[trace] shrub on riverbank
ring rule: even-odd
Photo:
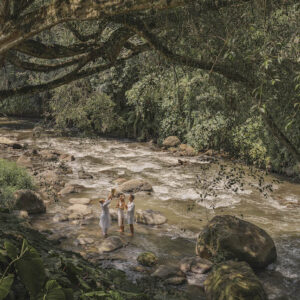
[[[10,208],[11,201],[13,200],[13,196],[14,192],[20,189],[34,189],[34,185],[33,181],[31,177],[26,170],[18,166],[15,162],[11,162],[0,158],[0,207]]]

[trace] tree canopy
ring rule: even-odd
[[[68,1],[60,0],[0,0],[0,66],[8,78],[7,85],[0,90],[0,101],[15,96],[46,91],[115,67],[122,67],[127,61],[148,53],[154,53],[169,64],[190,70],[200,69],[208,73],[215,82],[227,87],[234,85],[246,95],[248,100],[261,114],[266,124],[274,136],[286,147],[296,160],[300,162],[299,142],[292,142],[295,138],[286,133],[286,128],[296,123],[300,108],[299,93],[300,82],[299,33],[299,2],[292,0],[200,0],[196,1],[188,0],[128,0],[122,1],[72,0]],[[29,83],[9,81],[9,69],[21,69],[40,76],[38,82]],[[284,111],[285,121],[279,125],[277,121]]]

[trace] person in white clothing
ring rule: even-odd
[[[125,196],[122,192],[122,194],[120,194],[119,199],[117,203],[116,207],[118,210],[118,218],[119,232],[123,233],[124,231],[124,221],[125,217],[124,215],[124,211],[126,207],[125,200]]]
[[[110,226],[111,220],[109,209],[109,206],[111,202],[113,196],[111,192],[106,200],[102,199],[99,200],[100,205],[102,209],[101,215],[100,216],[100,220],[99,224],[102,229],[102,230],[103,235],[106,239],[108,235],[108,230]]]
[[[130,227],[131,236],[135,235],[134,234],[134,221],[135,205],[133,201],[134,201],[135,196],[132,194],[130,194],[129,198],[129,202],[127,204],[127,221]]]

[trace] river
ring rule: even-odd
[[[150,194],[137,192],[135,202],[138,209],[151,209],[159,211],[169,219],[166,224],[159,226],[136,225],[136,235],[132,239],[125,235],[128,246],[103,257],[102,265],[112,265],[126,271],[129,277],[135,280],[142,275],[134,270],[137,255],[145,250],[155,252],[161,264],[173,264],[185,256],[194,255],[196,235],[215,214],[231,214],[253,223],[267,231],[275,241],[278,254],[277,262],[258,274],[265,286],[270,299],[300,299],[300,185],[280,177],[281,182],[273,184],[273,191],[266,198],[251,185],[245,186],[244,190],[235,192],[218,187],[216,198],[197,203],[195,207],[189,209],[191,203],[198,200],[200,191],[194,187],[197,174],[203,174],[203,165],[210,162],[200,157],[183,157],[186,164],[178,165],[178,157],[164,151],[155,149],[148,144],[123,140],[99,138],[95,139],[56,137],[51,134],[44,134],[38,138],[31,137],[34,124],[28,121],[14,121],[2,119],[0,126],[0,135],[16,139],[31,146],[48,149],[49,148],[74,155],[76,159],[68,164],[73,170],[72,174],[65,175],[64,180],[69,183],[79,184],[85,187],[82,193],[62,198],[57,202],[49,203],[46,214],[33,217],[32,225],[40,230],[50,230],[55,234],[64,236],[62,246],[67,249],[80,252],[84,255],[97,254],[97,242],[102,240],[97,217],[100,213],[97,198],[106,196],[117,178],[136,179],[141,178],[151,183],[154,191]],[[75,224],[67,222],[53,222],[53,216],[59,212],[63,212],[70,205],[67,200],[72,197],[87,197],[93,199],[92,206],[95,218]],[[92,238],[96,242],[86,245],[79,245],[77,241],[78,235]],[[78,179],[78,171],[83,169],[93,175],[93,179]],[[117,236],[117,225],[114,221],[109,231]],[[270,182],[279,178],[269,175],[266,180]],[[214,168],[208,172],[206,176],[214,176]],[[249,176],[248,180],[255,185],[255,180]],[[213,200],[214,208],[210,207]]]

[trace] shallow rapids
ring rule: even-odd
[[[79,184],[85,187],[83,192],[62,198],[57,202],[50,203],[47,209],[47,214],[35,217],[32,221],[35,228],[54,231],[53,236],[60,237],[64,248],[82,253],[87,256],[92,255],[97,256],[97,245],[102,239],[99,225],[100,207],[97,202],[97,198],[106,196],[118,178],[133,179],[144,179],[151,183],[154,191],[150,194],[137,192],[135,201],[137,209],[151,209],[159,211],[168,218],[167,224],[157,226],[135,225],[136,235],[131,239],[126,234],[123,238],[127,246],[112,253],[99,256],[105,265],[113,265],[126,271],[133,280],[142,275],[134,270],[137,266],[136,259],[137,255],[146,250],[155,252],[159,259],[159,263],[170,264],[176,263],[185,256],[194,255],[195,239],[198,232],[215,214],[231,214],[258,225],[269,233],[276,243],[278,260],[265,271],[258,274],[264,283],[270,299],[277,299],[284,295],[288,299],[297,299],[300,283],[300,185],[285,180],[273,186],[274,191],[266,198],[255,189],[250,187],[236,193],[226,190],[218,190],[218,195],[214,202],[214,209],[211,208],[210,200],[198,204],[190,210],[190,200],[199,200],[199,191],[195,187],[196,175],[201,172],[201,165],[209,163],[198,157],[183,157],[187,164],[178,166],[178,158],[167,152],[153,149],[147,144],[112,139],[60,138],[45,134],[36,139],[32,138],[31,129],[23,126],[8,126],[9,122],[0,125],[0,134],[40,148],[51,149],[74,155],[75,161],[66,163],[73,169],[73,174],[65,175],[65,182],[72,184]],[[76,198],[87,197],[93,199],[91,203],[95,218],[75,223],[53,221],[53,215],[64,212],[69,205],[68,198]],[[82,169],[93,175],[93,179],[78,179],[78,172]],[[91,238],[96,242],[82,246],[78,242],[78,236]],[[117,223],[114,221],[109,233],[117,235]],[[112,208],[117,203],[113,201]],[[270,175],[269,180],[274,179]]]

